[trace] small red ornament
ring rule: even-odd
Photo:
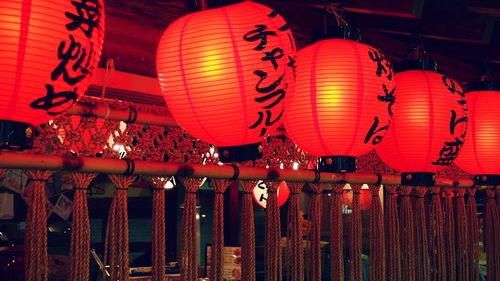
[[[238,146],[259,143],[270,133],[280,125],[284,107],[284,97],[294,90],[293,68],[295,57],[295,45],[290,29],[282,17],[268,7],[249,1],[237,4],[190,14],[177,20],[166,29],[159,43],[157,55],[157,70],[161,88],[165,99],[174,118],[188,133],[206,142],[219,146]]]
[[[455,162],[463,170],[473,175],[500,175],[500,90],[492,91],[483,90],[477,91],[467,92],[466,97],[469,109],[469,118],[468,131],[464,144],[458,157]]]
[[[360,206],[361,210],[367,210],[371,207],[372,195],[370,190],[368,189],[361,189],[360,194]],[[343,194],[342,199],[342,203],[352,208],[353,204],[353,193],[350,191],[345,191]]]
[[[328,39],[316,43],[303,49],[297,54],[296,85],[296,94],[288,98],[285,113],[285,126],[287,134],[300,148],[316,156],[346,156],[354,158],[368,152],[381,141],[389,127],[395,88],[391,64],[380,51],[372,47],[352,40],[340,39]],[[326,159],[325,161],[335,162],[335,159]]]
[[[257,185],[254,189],[252,195],[253,193],[253,198],[256,204],[263,208],[266,208],[267,204],[267,188],[264,182],[263,181],[259,181]],[[278,206],[280,207],[285,204],[289,197],[290,193],[290,191],[285,181],[282,181],[279,186],[277,192],[278,202]]]
[[[406,173],[433,173],[451,164],[458,154],[464,142],[467,126],[467,108],[463,90],[457,82],[441,74],[427,70],[408,70],[395,74],[397,100],[392,109],[394,114],[391,126],[386,135],[383,142],[375,149],[383,162],[395,170]],[[416,176],[413,180],[418,180]]]
[[[104,9],[103,0],[94,0],[90,1],[32,0],[28,1],[2,0],[0,5],[0,119],[30,124],[35,126],[46,122],[69,109],[84,93],[90,83],[90,79],[99,61],[104,37]]]

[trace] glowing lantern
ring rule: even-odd
[[[459,84],[443,75],[429,70],[434,69],[436,64],[426,65],[423,70],[413,70],[420,65],[412,65],[410,70],[400,72],[395,75],[397,101],[392,108],[394,114],[391,126],[386,135],[383,142],[375,149],[382,161],[394,169],[404,173],[416,173],[423,176],[430,185],[433,180],[433,173],[444,167],[450,165],[457,156],[463,144],[467,127],[467,110],[464,94]],[[408,181],[417,180],[415,175],[407,177],[403,174]]]
[[[285,126],[287,134],[300,148],[316,156],[321,156],[319,165],[323,170],[346,171],[355,171],[355,157],[368,152],[381,141],[390,124],[391,116],[391,108],[394,101],[394,92],[393,73],[390,63],[380,51],[367,45],[350,40],[342,39],[328,39],[316,43],[298,52],[296,63],[296,94],[287,100],[285,116]]]
[[[252,193],[254,201],[256,204],[263,208],[266,208],[267,204],[267,196],[268,196],[266,184],[262,181],[259,181],[257,185],[255,187]],[[290,191],[285,181],[282,181],[279,186],[277,192],[278,202],[278,206],[280,207],[284,205],[288,199],[290,194]]]
[[[278,14],[267,7],[250,1],[237,4],[190,14],[181,18],[170,25],[164,33],[160,41],[157,54],[157,70],[161,88],[165,99],[174,118],[187,132],[197,138],[220,147],[229,147],[255,144],[260,145],[261,140],[279,126],[284,109],[284,98],[294,88],[293,66],[295,55],[294,41],[288,25]],[[226,153],[221,153],[221,160],[225,161]]]
[[[360,191],[360,206],[361,210],[366,210],[370,209],[371,205],[372,198],[372,194],[366,185],[366,188],[362,188]],[[346,205],[351,208],[352,208],[353,204],[353,192],[349,191],[344,191],[343,195],[342,196],[342,203]]]
[[[25,123],[24,127],[44,123],[69,109],[87,89],[92,75],[100,57],[104,35],[104,8],[102,0],[59,1],[51,0],[39,0],[23,1],[1,0],[0,8],[0,120],[4,120]]]
[[[469,109],[469,122],[468,133],[466,137],[465,142],[458,157],[455,162],[459,167],[470,174],[490,177],[494,175],[500,175],[500,167],[499,163],[500,155],[499,143],[500,135],[500,115],[499,111],[500,107],[500,88],[487,88],[478,89],[467,93],[466,97]]]

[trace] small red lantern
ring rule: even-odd
[[[165,99],[174,118],[186,131],[195,137],[217,146],[229,147],[255,144],[257,148],[263,139],[279,126],[284,109],[284,98],[294,88],[293,66],[295,58],[295,49],[294,42],[290,29],[282,17],[268,7],[249,1],[224,7],[202,11],[184,16],[170,25],[164,33],[160,41],[157,54],[157,70],[161,88]],[[226,158],[228,151],[220,153],[222,162]]]
[[[367,45],[352,40],[340,39],[328,39],[316,43],[303,49],[297,54],[296,83],[296,94],[287,100],[287,108],[285,114],[285,127],[288,136],[302,149],[316,156],[325,156],[320,158],[320,166],[323,170],[342,171],[355,171],[355,157],[359,156],[370,151],[374,146],[380,142],[389,126],[391,118],[391,108],[395,99],[392,67],[389,62],[380,51]]]
[[[498,146],[500,138],[500,88],[493,89],[481,88],[467,93],[466,97],[469,109],[469,122],[468,133],[466,137],[464,145],[455,163],[462,169],[467,172],[474,175],[500,175],[500,150]],[[493,82],[485,82],[486,85]]]
[[[361,211],[362,210],[366,210],[370,209],[372,200],[372,195],[371,191],[367,188],[365,189],[361,189],[360,192],[360,200],[359,202]],[[351,208],[353,207],[353,192],[351,191],[344,191],[343,195],[342,196],[342,203],[346,205]]]
[[[0,107],[0,120],[5,120],[26,123],[24,126],[41,124],[68,110],[86,90],[100,57],[104,36],[104,6],[102,0],[57,1],[51,0],[38,0],[24,1],[2,0],[0,4]]]
[[[406,173],[417,173],[425,178],[432,185],[434,173],[440,169],[451,164],[458,154],[463,144],[467,127],[467,109],[463,90],[457,82],[441,74],[430,70],[435,69],[435,63],[424,62],[423,70],[413,70],[423,65],[413,63],[403,64],[403,67],[410,67],[410,70],[400,72],[395,75],[397,101],[392,108],[394,113],[391,126],[386,135],[383,142],[375,149],[383,162],[394,169]],[[414,174],[412,175],[403,175],[403,183],[411,185],[420,179]]]

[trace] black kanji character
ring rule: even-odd
[[[267,30],[267,26],[265,25],[255,25],[256,29],[253,30],[247,33],[243,36],[244,40],[248,41],[249,42],[254,42],[260,40],[259,44],[253,49],[255,50],[260,51],[264,49],[266,47],[267,43],[267,36],[277,36],[276,32]]]
[[[434,165],[447,166],[451,164],[458,155],[459,152],[464,143],[463,140],[459,139],[460,138],[455,138],[455,141],[449,142],[445,142],[444,146],[443,147],[440,151],[440,155],[439,159],[431,163]]]
[[[394,106],[395,100],[396,98],[394,94],[396,88],[394,87],[389,91],[386,85],[384,83],[382,86],[384,93],[384,95],[379,95],[378,94],[377,99],[383,102],[387,102],[389,103],[388,107],[388,111],[391,117],[393,115],[392,108],[393,104]]]
[[[379,119],[376,115],[374,118],[374,121],[372,125],[366,135],[364,141],[365,144],[369,142],[372,137],[379,132],[381,132],[386,131],[389,127],[389,125],[384,126],[380,128],[377,128],[379,124]],[[372,141],[372,144],[375,145],[381,142],[383,138],[383,136],[377,135],[379,136],[375,136]]]
[[[62,74],[65,82],[70,85],[73,85],[80,82],[83,79],[90,73],[90,62],[94,54],[92,44],[90,53],[88,55],[86,49],[82,48],[80,43],[76,41],[72,35],[69,35],[70,41],[69,45],[66,50],[66,41],[61,41],[58,48],[58,57],[60,60],[60,62],[56,68],[52,71],[51,75],[51,79],[54,81],[58,79]],[[71,68],[75,71],[80,71],[81,74],[75,77],[71,77],[68,72],[67,68],[70,61],[75,61]],[[82,64],[85,62],[84,66]]]
[[[71,31],[79,28],[83,31],[87,38],[91,38],[94,28],[97,26],[101,16],[99,9],[100,8],[98,0],[82,0],[78,1],[70,1],[75,6],[77,14],[75,14],[68,12],[65,13],[66,17],[67,17],[73,21],[70,23],[66,24],[66,28]]]
[[[281,59],[284,55],[283,50],[280,48],[276,48],[269,52],[264,52],[265,56],[260,60],[265,61],[271,61],[275,70],[278,69],[279,65],[278,66],[277,60]]]
[[[267,71],[257,70],[253,72],[256,75],[260,78],[259,82],[256,85],[256,91],[259,93],[267,93],[273,91],[280,85],[282,80],[284,76],[284,73],[275,81],[268,86],[262,87],[260,87],[260,85],[267,77]]]
[[[282,109],[278,116],[273,120],[271,119],[272,117],[272,113],[270,110],[266,110],[265,113],[266,118],[265,119],[264,126],[266,127],[261,128],[261,131],[259,135],[260,137],[265,136],[265,135],[267,131],[267,126],[271,126],[273,125],[281,119],[284,111],[284,109]],[[264,120],[264,113],[260,111],[258,113],[258,119],[255,123],[248,127],[251,129],[254,129],[260,126]]]
[[[75,104],[78,96],[76,92],[76,88],[72,91],[68,91],[54,92],[54,88],[53,85],[47,84],[45,86],[47,91],[46,96],[37,99],[30,103],[30,107],[35,109],[39,109],[46,110],[48,115],[56,115],[64,112],[70,108],[74,104]]]
[[[465,122],[465,125],[467,129],[468,120],[468,117],[466,116],[462,117],[457,120],[457,115],[455,111],[456,110],[451,110],[451,115],[450,124],[449,128],[450,134],[454,135],[456,126],[460,123]],[[465,138],[466,128],[461,136],[461,138]]]
[[[371,60],[377,63],[377,68],[376,73],[377,77],[381,77],[383,73],[384,74],[386,75],[387,79],[391,81],[393,78],[393,72],[390,63],[386,58],[384,55],[383,55],[378,51],[374,49],[370,49],[368,53]]]

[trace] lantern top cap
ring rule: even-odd
[[[327,39],[343,39],[357,41],[357,42],[361,41],[361,34],[359,29],[351,26],[334,26],[336,27],[328,26],[326,32],[323,27],[313,30],[311,35],[312,43],[322,40]]]
[[[418,59],[414,60],[405,60],[394,64],[394,72],[397,73],[412,70],[421,70],[428,71],[439,72],[437,66],[437,62],[427,59]]]
[[[500,91],[500,81],[495,81],[487,80],[485,81],[475,81],[467,84],[466,87],[466,92],[479,91]]]

